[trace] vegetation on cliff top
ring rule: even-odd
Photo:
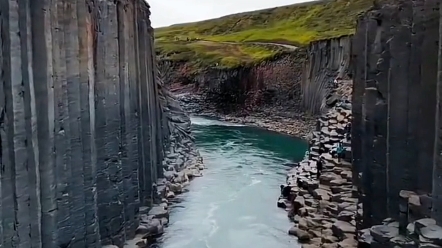
[[[274,56],[282,51],[282,47],[272,46],[264,46],[256,42],[288,44],[299,46],[307,45],[312,41],[348,35],[354,32],[357,15],[371,7],[373,0],[325,0],[309,2],[226,16],[220,18],[193,23],[179,24],[156,29],[155,34],[157,51],[162,55],[174,60],[191,61],[200,66],[213,65],[231,67],[246,63],[255,62]]]

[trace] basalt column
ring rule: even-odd
[[[31,16],[29,2],[23,1],[0,1],[1,16],[2,70],[1,76],[3,102],[0,106],[3,106],[1,129],[2,146],[1,195],[1,211],[2,241],[3,247],[41,247],[41,238],[39,234],[41,227],[40,217],[41,213],[39,157],[39,143],[37,131],[36,97],[34,89],[34,84],[32,62],[32,34],[30,28]]]
[[[419,108],[420,114],[418,130],[419,147],[418,174],[419,174],[418,189],[423,192],[430,193],[432,188],[431,182],[432,172],[432,159],[434,151],[435,123],[436,100],[437,78],[438,50],[439,37],[438,33],[439,29],[439,0],[427,0],[425,1],[418,1],[415,6],[414,25],[415,30],[412,32],[422,35],[420,43],[415,44],[421,48],[421,53],[420,74],[420,100]],[[412,61],[413,65],[416,62]]]
[[[150,25],[148,4],[141,0],[2,0],[0,7],[0,168],[0,247],[91,248],[111,244],[122,247],[125,241],[133,237],[138,226],[140,206],[150,206],[157,179],[163,175],[162,161],[165,147],[170,141],[168,126],[175,114],[162,112],[168,110],[168,100],[160,101],[160,94],[165,94],[158,85],[153,44],[153,31]]]
[[[436,220],[438,225],[442,225],[442,42],[439,42],[438,64],[437,85],[437,94],[436,117],[436,128],[434,158],[433,163],[433,167],[432,174],[433,172],[432,183],[432,217]],[[439,40],[442,41],[442,25],[440,25],[439,30]],[[442,23],[442,7],[440,10],[440,23]]]
[[[389,90],[387,99],[388,103],[388,107],[387,162],[388,197],[389,201],[388,203],[389,215],[396,217],[399,213],[398,209],[399,201],[399,194],[400,190],[412,190],[417,182],[412,178],[416,173],[416,166],[407,161],[407,152],[412,152],[407,150],[408,124],[408,98],[410,94],[407,85],[410,77],[408,67],[410,60],[410,52],[411,28],[412,20],[411,3],[404,2],[382,12],[384,19],[389,20],[391,25],[389,31],[390,39],[387,45],[390,56],[389,75],[386,82]]]
[[[409,190],[418,192],[423,209],[423,216],[430,216],[431,202],[426,200],[434,189],[432,184],[435,125],[438,51],[439,9],[437,0],[422,0],[408,1],[396,0],[383,5],[379,4],[360,18],[353,42],[352,64],[354,71],[352,151],[353,155],[354,177],[364,195],[364,225],[368,227],[379,223],[386,217],[398,217],[399,213],[400,190]],[[364,119],[371,112],[372,106],[361,101],[361,97],[368,93],[376,89],[376,100],[374,106],[373,129],[365,125],[372,124]],[[357,173],[362,172],[362,179],[358,181]]]
[[[353,118],[352,125],[352,145],[353,163],[354,167],[353,172],[353,179],[361,195],[360,200],[363,204],[363,222],[364,226],[370,226],[373,220],[380,220],[386,215],[387,205],[386,159],[385,152],[387,131],[386,122],[387,117],[385,101],[382,96],[386,94],[386,83],[380,80],[386,74],[379,74],[382,60],[382,56],[388,55],[382,52],[383,47],[381,42],[386,38],[382,28],[382,23],[378,22],[376,14],[365,16],[359,20],[357,31],[353,41],[352,51],[352,66],[354,70],[354,77],[352,105]]]

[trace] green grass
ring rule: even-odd
[[[173,61],[178,61],[187,62],[195,69],[209,67],[230,68],[234,68],[239,66],[257,63],[275,56],[283,52],[282,50],[268,46],[248,44],[247,43],[239,44],[229,44],[217,42],[205,41],[160,41],[156,43],[157,50],[161,55],[161,56]]]
[[[173,60],[193,61],[199,60],[198,66],[202,66],[215,63],[228,67],[246,63],[255,62],[275,55],[280,52],[268,47],[250,46],[245,43],[250,42],[271,42],[291,44],[299,46],[307,45],[312,41],[348,35],[354,33],[357,15],[371,7],[373,0],[330,0],[311,2],[256,11],[231,15],[215,19],[192,23],[180,24],[156,29],[155,34],[157,50],[164,55],[169,56]],[[212,43],[204,43],[196,40],[203,40],[212,41]],[[227,44],[218,42],[235,42],[241,44]]]

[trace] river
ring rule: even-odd
[[[307,148],[307,144],[302,140],[255,128],[198,117],[192,117],[192,125],[198,148],[203,157],[207,169],[203,171],[204,176],[193,180],[187,188],[187,192],[178,196],[171,209],[170,221],[159,247],[166,248],[291,248],[299,247],[296,238],[287,234],[288,229],[292,226],[284,210],[277,208],[276,203],[280,188],[280,184],[284,182],[287,170],[285,163],[301,160]]]

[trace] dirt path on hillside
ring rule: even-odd
[[[269,45],[281,47],[288,49],[292,51],[297,50],[295,49],[299,48],[293,45],[279,43],[269,42],[242,42],[224,41],[217,41],[203,40],[199,40],[195,42],[203,43],[207,43],[206,44],[211,43],[215,43],[234,44],[244,44],[265,45]]]

